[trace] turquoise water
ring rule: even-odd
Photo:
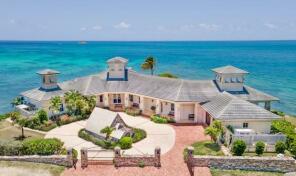
[[[247,78],[247,84],[275,96],[279,97],[282,101],[272,104],[274,108],[296,115],[296,41],[255,41],[245,42],[241,41],[233,42],[128,42],[92,42],[82,45],[77,42],[8,42],[4,41],[0,43],[0,112],[2,113],[11,110],[10,102],[19,92],[39,86],[41,79],[34,73],[40,69],[49,68],[59,70],[61,73],[59,80],[61,81],[98,72],[106,68],[105,60],[114,56],[121,56],[129,59],[129,66],[140,72],[140,64],[147,55],[152,55],[156,57],[158,62],[156,72],[171,72],[183,78],[190,79],[213,79],[213,74],[210,69],[221,66],[230,64],[246,70],[250,72]]]

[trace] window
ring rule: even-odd
[[[248,123],[244,122],[246,123],[243,123],[243,128],[248,128]]]
[[[116,104],[121,104],[121,98],[120,94],[114,94],[113,97],[113,103]]]
[[[171,111],[174,111],[175,109],[173,102],[171,105]]]
[[[103,95],[100,95],[99,98],[99,102],[103,102]]]
[[[129,101],[132,102],[133,102],[133,95],[129,95]]]

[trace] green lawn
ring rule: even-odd
[[[63,172],[65,168],[62,166],[58,166],[54,165],[37,163],[23,162],[0,161],[0,176],[23,176],[27,175],[34,176],[60,176],[62,172]]]
[[[10,141],[14,140],[21,135],[21,129],[17,127],[13,126],[12,125],[12,124],[4,120],[3,120],[1,121],[0,122],[0,140],[3,141]],[[44,136],[45,135],[37,132],[28,131],[24,130],[26,131],[24,133],[27,138],[43,138]]]
[[[214,143],[211,141],[201,141],[197,142],[191,145],[194,147],[194,155],[209,155],[218,156],[222,156],[224,155],[222,151],[221,150],[220,146],[218,144]]]
[[[211,169],[211,172],[212,176],[281,176],[285,175],[283,173],[269,172],[265,172],[251,171],[235,170],[223,170],[215,169]]]

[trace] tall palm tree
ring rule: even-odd
[[[151,75],[155,74],[154,73],[154,71],[156,63],[156,59],[152,56],[148,56],[145,60],[145,61],[141,66],[142,69],[145,70],[149,70],[151,71]]]
[[[61,98],[62,97],[56,96],[52,98],[51,98],[50,102],[50,106],[49,108],[52,112],[55,117],[55,114],[60,112],[62,104],[62,102]]]
[[[76,104],[77,106],[77,101],[79,98],[80,100],[82,96],[81,95],[78,91],[72,90],[70,91],[65,93],[65,100],[66,106],[70,113],[74,113],[77,109]]]
[[[111,134],[111,133],[116,129],[110,126],[107,126],[100,131],[101,133],[106,134],[106,140],[108,140],[109,139]]]

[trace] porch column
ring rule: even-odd
[[[104,105],[105,107],[109,107],[109,100],[108,93],[104,93],[103,97]]]
[[[130,102],[129,101],[129,95],[130,94],[126,93],[124,95],[125,102],[124,100],[125,106],[125,107],[129,107]]]
[[[155,113],[157,114],[161,114],[161,101],[158,99],[156,99],[156,109]]]
[[[264,107],[266,110],[270,111],[271,109],[271,102],[270,101],[266,101]]]
[[[140,96],[140,101],[139,108],[142,110],[144,110],[144,97],[142,96]]]
[[[195,103],[194,106],[194,122],[197,122],[198,114],[198,107],[199,107],[197,103]]]
[[[174,119],[175,117],[176,122],[180,121],[180,104],[176,103],[174,105],[175,108],[174,113]]]

